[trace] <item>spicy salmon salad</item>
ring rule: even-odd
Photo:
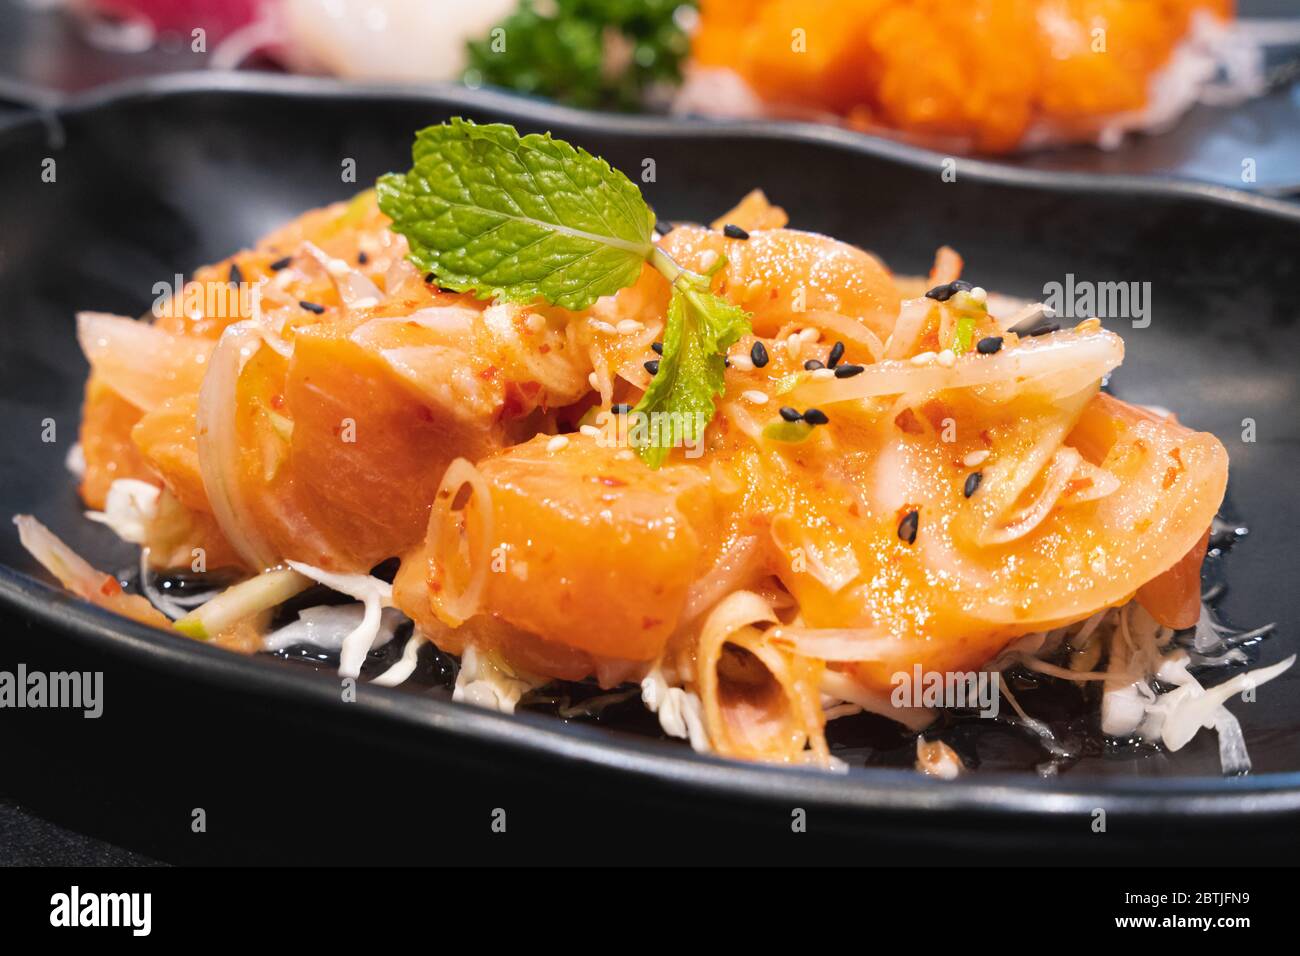
[[[1232,631],[1202,600],[1202,565],[1218,534],[1230,460],[1219,439],[1164,409],[1130,404],[1108,390],[1126,344],[1096,318],[1065,322],[1047,305],[985,289],[953,248],[939,247],[927,276],[896,274],[879,255],[831,236],[804,231],[753,182],[691,223],[659,220],[633,181],[598,157],[554,137],[457,119],[418,132],[409,165],[348,200],[310,211],[170,289],[142,319],[90,311],[77,315],[77,336],[89,365],[79,443],[69,461],[88,515],[140,548],[137,574],[97,570],[29,514],[14,517],[23,545],[70,592],[170,635],[239,653],[307,656],[350,683],[409,684],[436,658],[455,700],[508,713],[550,703],[562,719],[598,719],[611,708],[635,708],[656,734],[721,757],[845,770],[834,727],[863,718],[895,724],[918,771],[949,778],[979,769],[946,732],[963,719],[1010,721],[1043,747],[1045,773],[1069,764],[1060,742],[1017,687],[1060,685],[1086,701],[1099,738],[1174,753],[1202,731],[1216,735],[1224,773],[1249,771],[1248,743],[1228,703],[1295,663],[1250,670],[1242,648],[1269,630]]]

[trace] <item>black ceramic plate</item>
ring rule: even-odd
[[[1252,653],[1264,664],[1296,651],[1300,604],[1293,571],[1300,445],[1297,405],[1299,207],[1223,189],[1134,178],[1009,172],[971,163],[946,183],[938,159],[835,130],[696,125],[668,120],[592,116],[488,93],[418,94],[288,78],[180,76],[106,90],[73,99],[51,119],[12,119],[0,128],[0,496],[4,513],[33,512],[101,568],[125,569],[134,558],[107,530],[84,520],[63,460],[75,438],[85,366],[75,344],[73,314],[80,308],[139,314],[153,301],[153,284],[228,253],[309,207],[345,197],[358,187],[341,181],[342,163],[355,159],[360,184],[406,162],[412,130],[457,114],[553,132],[634,171],[653,158],[657,175],[643,187],[662,218],[707,219],[756,185],[789,210],[794,224],[873,248],[900,272],[923,273],[939,243],[962,250],[969,278],[1010,294],[1038,296],[1047,281],[1150,282],[1150,325],[1137,330],[1112,322],[1128,342],[1128,358],[1111,385],[1128,400],[1164,405],[1225,441],[1233,462],[1228,506],[1251,531],[1225,560],[1229,590],[1220,607],[1229,620],[1247,626],[1276,620],[1279,631]],[[15,533],[0,530],[0,599],[29,627],[27,645],[135,675],[131,745],[182,758],[196,746],[166,720],[148,720],[155,695],[181,709],[191,693],[216,702],[190,730],[220,749],[225,706],[232,722],[306,723],[309,735],[243,751],[264,770],[328,736],[341,756],[398,746],[410,771],[437,781],[444,801],[472,785],[585,808],[561,843],[600,839],[584,827],[625,825],[636,806],[638,833],[656,819],[677,836],[700,831],[728,839],[765,820],[787,834],[790,807],[816,808],[837,840],[1029,849],[1047,833],[1057,846],[1115,852],[1207,831],[1277,849],[1297,840],[1300,798],[1300,672],[1293,671],[1260,691],[1258,703],[1236,705],[1256,766],[1249,778],[1221,778],[1215,737],[1207,732],[1178,754],[1093,754],[1052,780],[1025,773],[979,772],[949,784],[878,766],[835,775],[743,765],[694,756],[684,746],[530,714],[509,718],[452,704],[444,694],[364,687],[356,704],[339,705],[337,680],[266,658],[243,658],[122,621],[60,593],[21,550]],[[1090,841],[1097,807],[1124,821],[1110,841]],[[57,183],[41,182],[46,158],[56,161]],[[101,747],[117,747],[121,736],[100,735]],[[58,441],[41,440],[49,419]]]

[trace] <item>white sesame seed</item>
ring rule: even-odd
[[[735,355],[727,357],[732,367],[740,371],[751,371],[755,368],[749,355],[742,353],[738,353]]]
[[[754,390],[744,391],[742,396],[745,400],[753,404],[758,405],[766,404],[769,399],[768,395],[762,392]]]
[[[937,355],[937,362],[942,366],[950,368],[953,367],[956,361],[956,354],[950,349],[945,349]]]
[[[617,330],[613,325],[602,320],[594,319],[590,319],[588,323],[596,330],[606,334],[615,334]]]
[[[712,267],[717,260],[719,254],[714,250],[706,250],[701,256],[699,261],[700,271],[706,271]]]
[[[589,437],[597,437],[601,435],[601,430],[595,426],[586,424],[580,426],[579,430],[582,435]]]
[[[937,358],[936,353],[930,351],[926,351],[913,356],[910,360],[912,364],[920,366],[921,365],[933,364]]]
[[[785,340],[787,351],[792,361],[798,361],[802,350],[803,340],[796,334],[792,334],[789,338]]]
[[[560,450],[567,446],[569,442],[568,436],[558,435],[551,438],[546,445],[547,452],[555,452]]]
[[[644,324],[639,321],[632,319],[625,319],[618,322],[616,328],[618,333],[624,335],[634,334],[644,329]]]
[[[990,452],[986,449],[981,449],[967,454],[963,459],[963,464],[968,467],[976,467],[988,459]]]
[[[588,376],[588,382],[590,387],[594,390],[599,391],[600,387],[599,380],[595,371],[591,371]]]
[[[540,314],[534,313],[530,313],[525,320],[525,326],[530,332],[535,333],[540,332],[545,326],[545,320]]]
[[[984,303],[987,301],[987,291],[982,287],[976,286],[970,290],[969,295],[975,302]]]
[[[834,370],[822,367],[811,371],[811,379],[816,380],[829,379],[834,378]]]
[[[821,333],[819,329],[815,328],[807,328],[799,332],[799,336],[802,341],[806,343],[815,343],[820,339]]]

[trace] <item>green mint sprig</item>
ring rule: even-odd
[[[724,392],[725,350],[750,330],[747,313],[709,291],[710,277],[683,270],[652,241],[654,214],[633,182],[601,159],[545,133],[522,136],[505,124],[479,125],[459,118],[418,132],[410,171],[383,175],[376,184],[380,209],[393,220],[392,228],[408,238],[411,259],[443,286],[489,298],[526,302],[541,301],[576,312],[634,283],[648,259],[673,285],[658,373],[634,411],[649,414],[664,412],[668,426],[649,429],[651,440],[637,449],[648,464],[658,468],[674,445],[697,440],[715,412],[714,399]]]

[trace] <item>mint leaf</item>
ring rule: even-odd
[[[547,134],[520,136],[514,128],[503,124],[479,125],[456,117],[447,124],[429,127],[416,134],[411,171],[384,175],[377,183],[379,206],[394,221],[393,228],[408,238],[411,259],[446,287],[473,291],[479,296],[524,301],[538,300],[576,311],[635,282],[653,247],[651,240],[654,217],[635,184],[604,161]]]
[[[725,351],[750,330],[749,316],[743,309],[698,287],[700,279],[707,288],[707,279],[683,273],[675,284],[665,327],[663,355],[657,373],[632,413],[648,416],[667,412],[667,417],[658,419],[659,426],[648,429],[653,440],[637,448],[646,463],[655,468],[662,464],[672,447],[700,439],[707,424],[715,414],[714,398],[725,391]]]

